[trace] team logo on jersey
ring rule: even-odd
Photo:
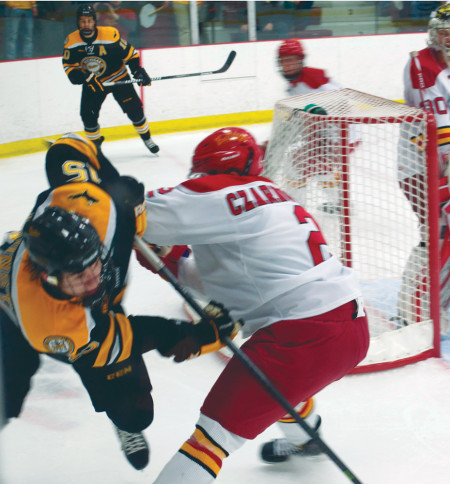
[[[56,354],[67,355],[73,352],[75,346],[73,341],[69,338],[65,336],[60,336],[54,335],[56,336],[50,336],[44,339],[43,343],[48,352]]]
[[[103,59],[99,57],[93,56],[95,57],[87,57],[83,58],[80,64],[82,70],[85,72],[87,71],[93,73],[97,76],[101,76],[105,72],[106,68],[106,64]]]
[[[83,198],[83,197],[87,199],[88,205],[91,205],[95,203],[98,203],[99,201],[100,200],[96,199],[88,194],[87,190],[84,191],[84,192],[73,195],[71,195],[67,198],[74,199]]]

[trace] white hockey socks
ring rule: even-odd
[[[231,452],[242,446],[246,440],[224,429],[220,424],[205,416],[201,415],[197,424],[196,429],[192,435],[181,447],[178,451],[166,465],[157,478],[154,484],[209,484],[213,483],[221,469],[223,459],[228,456]]]
[[[291,443],[297,446],[301,446],[310,440],[311,438],[307,432],[289,415],[287,415],[281,419],[276,423],[283,433],[286,439]],[[296,407],[296,409],[299,415],[311,428],[315,428],[318,417],[315,408],[315,402],[313,398],[309,398],[306,402],[303,402]]]

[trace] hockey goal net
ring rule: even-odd
[[[346,265],[356,269],[362,286],[370,327],[371,340],[368,354],[354,372],[374,371],[400,366],[433,356],[439,356],[439,297],[437,153],[436,128],[433,116],[419,109],[349,89],[296,96],[279,101],[275,106],[271,136],[267,149],[264,175],[273,180],[308,210],[318,223],[332,252]],[[416,173],[421,174],[424,181],[419,187],[413,182]],[[415,197],[405,197],[405,191],[413,192]]]

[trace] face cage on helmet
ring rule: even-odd
[[[99,305],[103,300],[105,296],[110,293],[115,286],[115,268],[113,263],[109,254],[105,257],[101,256],[101,262],[102,266],[100,276],[100,281],[98,286],[96,292],[92,294],[81,299],[83,306],[88,307],[94,307]]]
[[[443,54],[446,64],[450,66],[450,48],[443,44],[439,41],[439,37],[438,30],[443,29],[450,30],[450,15],[445,15],[445,18],[434,18],[430,21],[429,26],[429,34],[428,45]]]
[[[111,254],[106,252],[105,246],[102,246],[102,252],[100,256],[101,264],[102,264],[99,284],[96,291],[92,294],[83,298],[74,297],[74,300],[81,302],[84,307],[93,307],[98,305],[102,302],[105,295],[111,293],[116,285],[116,272],[114,264],[111,259]],[[44,280],[52,286],[55,286],[62,295],[66,295],[59,289],[61,274],[65,271],[61,271],[57,272],[53,272]],[[30,269],[34,277],[38,278],[43,272],[47,272],[45,268],[30,260],[31,265]]]

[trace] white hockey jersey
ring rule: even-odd
[[[243,335],[248,336],[260,328],[280,320],[304,318],[324,313],[361,296],[360,288],[354,271],[342,265],[338,259],[329,253],[324,239],[312,217],[299,205],[267,178],[231,175],[212,175],[190,180],[170,189],[161,189],[149,192],[146,202],[148,224],[144,237],[145,241],[160,245],[188,244],[192,248],[198,273],[205,294],[210,298],[224,304],[235,319],[244,318]]]
[[[439,177],[442,177],[447,163],[446,156],[450,151],[450,116],[449,112],[450,104],[450,70],[447,65],[440,61],[435,50],[428,47],[418,52],[418,60],[420,65],[425,86],[422,95],[420,88],[419,74],[416,66],[414,60],[410,58],[407,63],[404,70],[404,98],[406,104],[428,110],[433,112],[436,120],[438,132],[438,147],[440,155],[441,172]],[[413,173],[408,173],[408,167],[403,167],[408,177]],[[423,94],[424,102],[422,102],[422,96]],[[422,134],[418,132],[418,137]]]

